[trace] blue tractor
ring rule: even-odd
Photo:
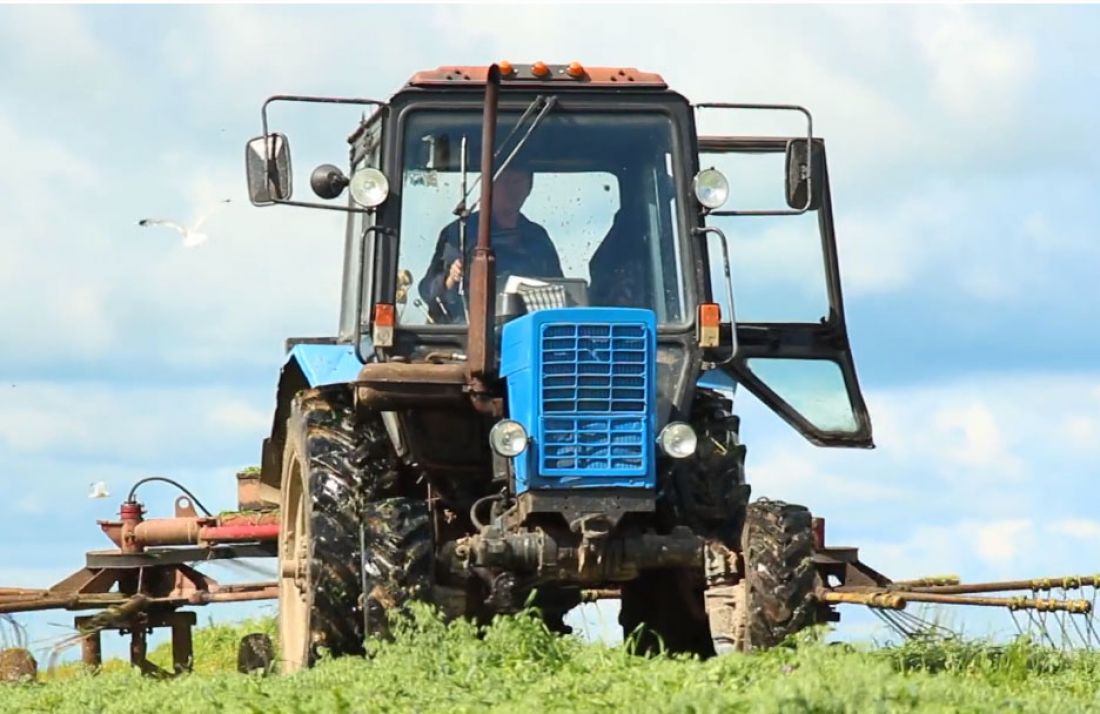
[[[701,654],[769,647],[801,628],[837,615],[814,595],[823,583],[810,512],[802,507],[771,500],[750,501],[733,402],[735,388],[748,390],[809,440],[821,446],[871,447],[871,426],[856,377],[845,326],[823,143],[801,107],[690,103],[652,72],[541,63],[441,68],[418,73],[388,101],[294,96],[274,96],[263,105],[263,133],[245,147],[249,190],[253,204],[311,206],[347,212],[342,318],[335,338],[291,340],[279,383],[272,432],[263,445],[261,502],[280,509],[279,630],[287,671],[311,665],[323,653],[362,654],[366,637],[386,635],[391,614],[415,599],[433,603],[449,616],[483,619],[535,603],[552,629],[565,630],[563,615],[595,592],[619,597],[621,626],[640,646]],[[269,108],[280,102],[353,103],[370,107],[350,137],[350,168],[321,165],[309,177],[316,199],[293,200],[288,138],[268,128]],[[700,116],[757,115],[768,110],[797,118],[799,132],[767,137],[698,134]]]

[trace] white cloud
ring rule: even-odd
[[[1083,540],[1097,541],[1100,540],[1100,521],[1078,518],[1057,520],[1049,524],[1049,530],[1057,534],[1064,535]]]
[[[63,383],[24,382],[16,389],[8,389],[0,408],[0,452],[16,457],[66,455],[76,461],[124,463],[169,463],[181,457],[199,463],[247,445],[247,451],[258,451],[260,441],[271,427],[267,411],[273,408],[274,389],[255,395],[218,386],[152,387],[76,381]],[[88,483],[98,479],[73,472],[74,488],[84,495]]]
[[[913,26],[913,33],[932,71],[933,96],[949,111],[965,120],[977,122],[987,127],[1003,123],[1018,106],[1034,74],[1034,49],[1029,37],[1009,33],[982,21],[970,7],[938,7],[933,11],[921,12]]]
[[[831,541],[866,546],[867,562],[892,576],[908,577],[961,569],[968,578],[1023,576],[1096,569],[1079,542],[1058,536],[1089,531],[1080,522],[1089,519],[1088,503],[1096,475],[1095,459],[1084,458],[1058,416],[1091,407],[1096,374],[1073,376],[1020,373],[1008,375],[970,375],[953,381],[870,391],[866,396],[876,431],[877,450],[816,449],[744,393],[737,395],[737,412],[742,416],[742,437],[748,448],[747,473],[755,495],[802,503],[828,520]]]
[[[910,522],[899,523],[891,537],[881,533],[860,539],[861,560],[894,580],[938,576],[953,575],[967,582],[1052,576],[1061,573],[1059,569],[1072,560],[1072,550],[1068,548],[1051,549],[1043,547],[1049,533],[1027,518],[981,520],[966,518],[941,525],[929,525],[921,522],[922,518],[916,517]]]
[[[1070,442],[1078,448],[1093,450],[1100,449],[1100,419],[1091,415],[1077,414],[1066,417],[1064,421],[1064,428]]]
[[[51,91],[63,93],[71,99],[74,95],[104,99],[114,89],[121,69],[118,60],[109,47],[100,40],[87,21],[88,17],[82,9],[74,6],[30,5],[4,8],[0,25],[0,43],[6,50],[8,77],[15,76],[49,83]],[[91,76],[96,81],[84,81]]]
[[[956,407],[942,408],[932,415],[932,422],[938,431],[937,435],[944,448],[944,453],[951,462],[964,466],[999,467],[1005,472],[1015,474],[1021,469],[1018,459],[1008,451],[1003,433],[995,416],[987,405],[982,403],[971,403]]]
[[[836,504],[872,504],[881,507],[909,502],[914,495],[902,486],[888,483],[867,473],[853,474],[840,473],[812,459],[813,454],[784,453],[769,453],[761,459],[750,459],[747,468],[747,476],[750,483],[758,487],[760,492],[756,495],[787,499],[811,504],[823,513],[832,510]]]
[[[270,412],[259,409],[252,405],[238,401],[229,401],[211,407],[209,413],[208,420],[211,425],[220,429],[231,431],[248,433],[253,435],[265,433],[265,429],[270,429],[272,418]]]
[[[1001,564],[1009,562],[1017,558],[1023,548],[1035,541],[1035,525],[1028,519],[1014,519],[987,523],[975,526],[976,548],[978,556],[992,564]]]

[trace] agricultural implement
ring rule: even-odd
[[[116,521],[99,524],[116,549],[89,553],[83,569],[46,591],[0,591],[0,614],[50,608],[101,610],[76,622],[86,663],[99,662],[98,632],[109,628],[131,633],[133,662],[149,672],[144,638],[151,627],[171,627],[176,670],[190,667],[190,605],[277,597],[283,670],[311,666],[321,654],[362,655],[366,637],[387,635],[390,616],[412,600],[433,602],[448,616],[482,620],[535,603],[551,629],[566,631],[563,615],[584,600],[612,596],[620,601],[620,623],[644,651],[659,647],[707,656],[770,647],[810,624],[837,620],[839,605],[867,606],[908,636],[931,627],[904,609],[913,602],[1004,607],[1042,624],[1050,617],[1091,645],[1090,600],[1068,598],[1071,589],[1096,586],[1095,578],[967,584],[948,578],[895,582],[859,561],[857,550],[826,544],[824,522],[804,507],[766,499],[750,501],[733,399],[745,388],[812,443],[827,447],[872,447],[871,424],[857,380],[845,323],[824,142],[814,135],[810,113],[798,106],[720,103],[690,105],[657,75],[631,69],[537,64],[449,67],[418,73],[389,100],[276,95],[262,105],[263,133],[245,146],[251,202],[339,210],[347,214],[341,315],[336,337],[290,340],[259,473],[240,474],[239,512],[201,516],[189,494],[176,501],[174,518],[147,518],[132,490]],[[269,110],[287,103],[364,106],[363,118],[349,137],[349,173],[327,163],[312,171],[309,183],[318,200],[294,200],[288,138],[270,128]],[[790,136],[700,135],[699,117],[760,115],[769,112],[794,117],[803,128]],[[197,571],[196,562],[276,557],[276,581],[223,586]],[[812,269],[818,284],[790,284],[787,262]]]

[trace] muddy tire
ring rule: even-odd
[[[662,569],[645,571],[637,579],[623,584],[619,619],[625,641],[633,638],[635,653],[640,654],[652,654],[662,651],[673,653],[689,653],[704,657],[712,656],[714,652],[704,606],[702,580],[688,569]]]
[[[238,645],[237,672],[244,674],[257,674],[266,675],[271,672],[275,661],[275,653],[272,641],[268,635],[261,633],[251,633],[241,638]]]
[[[745,447],[738,440],[739,419],[731,413],[732,403],[714,390],[699,389],[691,407],[690,420],[700,439],[695,456],[669,464],[665,477],[666,496],[658,507],[665,527],[684,525],[705,538],[734,543],[742,525],[749,492],[744,476]],[[620,617],[624,638],[634,636],[638,653],[652,653],[662,649],[675,653],[693,653],[705,658],[715,653],[704,603],[703,572],[689,569],[650,570],[623,586]],[[638,625],[645,626],[635,635]]]
[[[671,503],[676,524],[687,525],[698,534],[734,542],[741,528],[749,496],[749,488],[745,482],[744,464],[746,450],[738,439],[739,418],[731,413],[733,403],[713,390],[701,389],[696,392],[691,411],[691,423],[698,433],[699,443],[695,456],[673,464],[669,472]]]
[[[409,601],[431,601],[434,569],[434,549],[430,517],[427,504],[420,500],[405,498],[391,498],[367,504],[364,519],[365,549],[363,579],[366,605],[365,622],[366,634],[370,637],[389,637],[390,614],[402,612]]]
[[[352,405],[350,390],[341,388],[303,391],[292,402],[282,463],[281,494],[282,517],[279,544],[279,632],[283,671],[290,672],[313,665],[323,652],[335,656],[363,654],[365,633],[362,600],[363,583],[360,544],[366,506],[392,488],[397,479],[398,463],[381,420],[358,420]]]
[[[727,584],[712,584],[706,595],[715,650],[719,652],[760,650],[776,646],[788,637],[815,623],[817,609],[813,597],[816,575],[812,561],[813,549],[812,519],[809,511],[801,506],[762,499],[748,506],[741,540],[744,575],[739,581]]]

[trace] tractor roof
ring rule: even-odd
[[[531,87],[566,86],[589,86],[603,88],[620,88],[633,87],[653,89],[666,89],[667,85],[661,76],[655,73],[642,72],[631,67],[586,67],[577,62],[566,65],[552,65],[541,62],[530,64],[513,64],[509,62],[499,62],[502,86],[515,85]],[[482,85],[486,82],[488,66],[442,66],[436,69],[418,72],[408,81],[408,86],[416,87],[465,86]]]

